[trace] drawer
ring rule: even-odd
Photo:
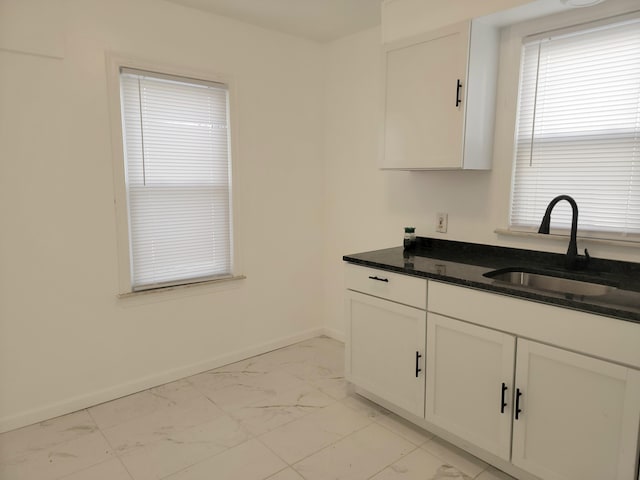
[[[403,304],[426,310],[427,290],[427,280],[415,277],[347,263],[345,266],[345,285],[347,289],[371,295]]]

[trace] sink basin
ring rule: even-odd
[[[496,270],[483,275],[497,281],[511,284],[517,286],[527,287],[532,289],[582,296],[601,296],[616,290],[616,287],[608,285],[586,281],[576,280],[546,274],[529,272],[518,270]]]

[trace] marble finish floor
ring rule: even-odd
[[[47,421],[0,435],[0,480],[228,480],[318,480],[322,479],[429,480],[449,479],[506,480],[511,478],[470,455],[418,428],[350,391],[343,377],[344,345],[328,337],[318,337],[288,347]]]

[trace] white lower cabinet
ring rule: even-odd
[[[640,371],[523,339],[518,339],[516,369],[516,401],[520,411],[514,416],[512,464],[547,480],[626,480],[635,478],[640,416]]]
[[[416,278],[347,264],[345,307],[347,326],[346,351],[346,377],[357,387],[421,426],[433,429],[446,438],[516,477],[547,480],[640,480],[638,470],[640,419],[640,325],[433,281]]]
[[[640,418],[640,371],[525,339],[429,312],[428,317],[426,380],[426,420],[544,480],[623,480],[635,478]]]
[[[508,461],[511,450],[511,424],[515,345],[516,341],[514,336],[435,314],[428,313],[426,381],[426,420]]]
[[[425,384],[424,363],[426,328],[426,311],[356,292],[348,291],[346,297],[347,329],[346,370],[349,381],[415,415],[424,417],[424,392]]]

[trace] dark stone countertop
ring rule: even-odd
[[[579,271],[569,271],[564,268],[564,255],[528,250],[419,237],[412,251],[406,251],[401,247],[391,248],[343,256],[343,260],[355,264],[411,275],[522,298],[544,303],[607,316],[622,320],[640,323],[640,263],[591,258],[588,269]],[[598,296],[587,296],[532,289],[499,281],[483,276],[487,272],[505,268],[516,268],[550,274],[564,278],[594,282],[617,287],[613,292]]]

